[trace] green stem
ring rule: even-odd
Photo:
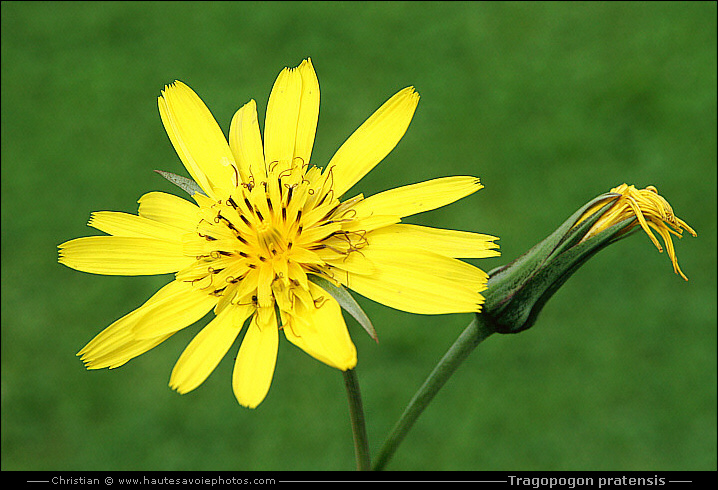
[[[401,417],[392,430],[380,451],[374,466],[373,470],[382,470],[386,465],[414,423],[441,388],[475,347],[494,332],[489,323],[488,319],[482,315],[475,315],[474,319],[466,328],[440,361],[409,403]]]
[[[364,417],[361,396],[357,377],[354,369],[350,369],[343,372],[344,376],[344,381],[348,396],[350,416],[353,436],[357,470],[362,471],[371,470],[371,463]]]

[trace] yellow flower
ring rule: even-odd
[[[664,249],[650,229],[654,230],[662,237],[675,272],[686,280],[688,279],[683,273],[678,265],[672,240],[671,233],[681,239],[684,228],[695,237],[696,233],[689,225],[675,215],[669,203],[660,195],[654,186],[649,186],[641,190],[636,189],[633,185],[624,184],[612,189],[611,193],[620,194],[611,208],[599,218],[581,241],[584,241],[593,236],[614,225],[630,219],[635,218],[621,233],[621,236],[629,232],[639,224],[660,252]],[[598,209],[606,204],[600,203],[586,211],[577,224],[593,214]]]
[[[174,273],[176,278],[138,308],[106,328],[78,353],[89,369],[114,368],[149,350],[214,309],[215,317],[191,341],[172,370],[170,386],[182,394],[193,390],[207,378],[234,343],[247,319],[251,317],[233,371],[233,389],[239,404],[255,408],[267,395],[275,367],[280,329],[289,341],[320,361],[343,371],[354,367],[358,358],[337,302],[313,277],[348,287],[370,299],[404,311],[426,314],[480,311],[488,274],[458,259],[498,256],[496,237],[399,223],[401,218],[447,205],[482,188],[475,177],[446,177],[390,190],[365,198],[360,194],[340,202],[340,198],[398,144],[412,118],[420,96],[410,86],[390,98],[343,144],[323,170],[309,164],[319,112],[319,85],[310,59],[295,68],[281,71],[268,100],[263,144],[253,99],[241,108],[232,119],[228,142],[207,107],[188,86],[178,81],[164,89],[158,101],[162,122],[177,153],[201,191],[192,195],[196,204],[166,193],[152,192],[140,197],[138,215],[115,212],[94,212],[88,224],[110,235],[79,238],[60,245],[60,262],[79,271],[113,275],[144,275]]]

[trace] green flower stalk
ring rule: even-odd
[[[642,190],[623,184],[589,202],[577,211],[549,236],[513,262],[490,272],[484,307],[449,349],[414,396],[377,455],[374,470],[380,470],[384,468],[415,421],[445,383],[477,345],[494,333],[518,333],[531,327],[535,322],[543,306],[580,266],[602,249],[642,228],[661,253],[664,249],[653,234],[652,229],[662,237],[676,273],[687,280],[678,265],[671,235],[681,238],[683,229],[696,236],[696,232],[685,222],[676,217],[669,204],[652,185]]]

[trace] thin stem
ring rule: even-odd
[[[354,369],[350,369],[343,372],[345,385],[349,403],[349,408],[354,444],[357,470],[362,471],[366,471],[371,470],[371,463],[361,396],[357,377]]]
[[[414,396],[384,443],[375,462],[373,470],[382,470],[386,465],[414,423],[441,388],[475,347],[494,332],[486,318],[482,315],[475,315],[474,319],[466,328],[440,361]]]

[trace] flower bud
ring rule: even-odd
[[[695,231],[683,221],[676,217],[667,201],[657,193],[655,187],[650,186],[642,190],[624,184],[594,199],[582,207],[549,236],[526,253],[511,263],[491,271],[483,312],[491,321],[496,331],[500,333],[517,333],[532,327],[543,306],[577,269],[593,255],[608,245],[636,231],[638,224],[647,233],[660,252],[664,251],[651,231],[655,230],[663,239],[676,273],[687,279],[678,266],[670,234],[680,237],[684,228],[696,237]]]

